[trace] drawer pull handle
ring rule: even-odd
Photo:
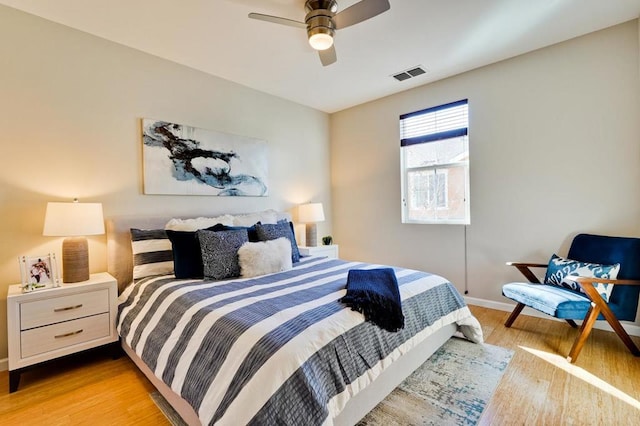
[[[84,305],[83,304],[79,304],[79,305],[72,306],[61,308],[56,308],[55,307],[54,312],[59,312],[76,309],[80,308]]]
[[[75,335],[79,334],[83,332],[83,328],[79,330],[75,331],[59,335],[55,335],[54,338],[61,338]]]

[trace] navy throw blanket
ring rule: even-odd
[[[349,270],[346,287],[347,293],[340,301],[348,306],[353,310],[360,312],[364,315],[366,321],[372,322],[383,329],[392,332],[398,331],[404,327],[404,317],[402,311],[401,300],[395,273],[391,267],[367,270],[359,270],[355,269]]]

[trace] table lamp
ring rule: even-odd
[[[325,220],[322,203],[309,203],[298,206],[298,220],[302,223],[306,223],[306,245],[312,247],[317,246],[317,228],[316,223],[321,222]]]
[[[62,247],[63,283],[73,283],[89,280],[88,242],[85,236],[90,235],[99,235],[105,232],[103,215],[101,203],[80,203],[76,200],[72,202],[51,202],[47,204],[43,234],[45,236],[65,236]]]

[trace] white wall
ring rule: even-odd
[[[572,236],[579,232],[640,237],[640,98],[638,22],[627,23],[337,113],[331,115],[331,167],[334,237],[340,245],[341,257],[393,264],[422,269],[446,276],[462,291],[467,277],[468,296],[496,301],[507,301],[501,295],[502,283],[521,279],[518,272],[505,266],[507,260],[524,260],[546,262],[553,251],[565,254]],[[471,225],[466,228],[466,271],[464,227],[451,225],[401,225],[398,117],[402,114],[468,97],[470,110],[471,200]]]
[[[323,235],[331,229],[329,163],[329,115],[86,34],[0,5],[0,143],[3,165],[0,170],[0,358],[6,357],[6,286],[20,280],[17,257],[24,254],[36,255],[53,251],[60,253],[62,239],[41,236],[47,201],[70,201],[74,196],[85,202],[102,202],[105,216],[144,214],[176,215],[255,211],[269,208],[289,210],[301,202],[318,201],[325,203],[328,221],[319,224],[319,234]],[[267,140],[269,147],[269,173],[270,193],[268,197],[150,196],[142,194],[142,150],[140,121],[143,116]],[[90,267],[93,272],[106,270],[105,236],[90,237]],[[313,158],[313,162],[301,162],[299,158]]]
[[[466,271],[470,296],[501,301],[500,285],[519,276],[503,265],[508,260],[546,261],[552,251],[565,251],[571,235],[580,231],[627,235],[640,235],[640,102],[638,26],[635,21],[332,115],[328,115],[8,8],[0,6],[0,145],[4,167],[0,168],[0,288],[20,280],[16,257],[60,250],[61,239],[41,236],[46,201],[82,200],[103,203],[106,216],[137,214],[184,214],[252,211],[266,208],[289,209],[304,201],[323,201],[328,221],[319,224],[319,236],[332,232],[343,257],[424,269],[447,276],[463,291]],[[144,116],[268,140],[270,148],[270,197],[225,198],[178,196],[146,196],[142,194],[140,120]],[[467,228],[467,267],[465,271],[464,227],[400,225],[398,115],[462,98],[470,98],[472,224]],[[90,237],[91,271],[106,269],[105,237]],[[6,356],[5,292],[0,295],[0,358]]]

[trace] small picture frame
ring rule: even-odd
[[[22,288],[23,292],[29,292],[49,288],[58,287],[60,282],[59,273],[55,253],[48,253],[47,255],[31,256],[20,256],[19,259],[22,282]]]

